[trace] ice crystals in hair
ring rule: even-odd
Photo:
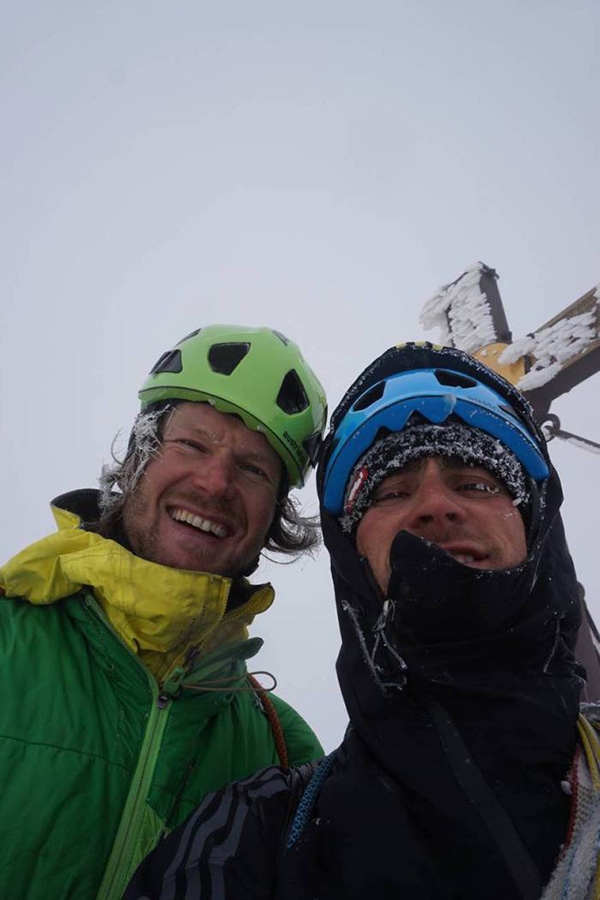
[[[121,500],[135,489],[150,459],[157,455],[160,444],[160,422],[167,410],[162,409],[139,413],[133,424],[128,450],[125,459],[121,461],[113,455],[114,462],[103,466],[99,480],[99,506],[103,515],[110,512]]]

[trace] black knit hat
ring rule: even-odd
[[[355,530],[369,504],[374,491],[385,478],[418,458],[438,456],[457,459],[466,464],[481,466],[489,470],[506,488],[525,520],[531,499],[528,477],[516,456],[499,440],[478,429],[472,428],[456,420],[449,419],[446,423],[439,425],[424,422],[410,425],[401,431],[389,434],[373,444],[356,464],[348,481],[344,499],[344,509],[340,522],[344,531],[351,533]]]

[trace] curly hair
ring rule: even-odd
[[[120,460],[112,450],[113,463],[103,466],[99,479],[100,493],[99,499],[100,517],[95,523],[86,524],[88,529],[128,545],[123,523],[123,510],[128,499],[134,492],[150,460],[159,454],[165,425],[177,404],[169,401],[153,405],[138,415],[134,422],[125,456]],[[275,515],[267,534],[264,550],[292,557],[296,557],[305,552],[313,552],[321,543],[320,529],[318,518],[301,515],[297,499],[288,495],[288,479],[285,473],[279,488]]]

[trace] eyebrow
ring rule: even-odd
[[[481,470],[494,477],[493,473],[483,464],[470,462],[466,462],[457,456],[448,456],[424,455],[408,462],[405,466],[390,473],[390,477],[420,470],[431,459],[437,459],[443,469],[457,470],[464,469],[468,469]]]
[[[485,465],[473,462],[466,462],[458,457],[442,457],[442,467],[452,469],[480,469],[491,475],[493,474]]]
[[[209,442],[217,444],[221,443],[217,438],[214,431],[208,429],[201,425],[194,424],[170,423],[171,427],[191,436],[206,438]],[[236,455],[240,458],[267,463],[273,459],[268,453],[250,448]],[[164,436],[166,440],[173,439],[168,436]],[[275,453],[277,460],[280,458]],[[259,434],[259,432],[254,433]]]

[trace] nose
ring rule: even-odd
[[[215,497],[230,498],[234,489],[234,485],[236,469],[233,454],[224,448],[209,454],[203,458],[201,463],[194,468],[192,478],[197,487],[210,496]]]
[[[424,535],[439,528],[462,523],[466,517],[465,512],[455,491],[445,483],[441,467],[436,460],[429,460],[424,468],[417,488],[412,495],[409,514],[408,529]]]

